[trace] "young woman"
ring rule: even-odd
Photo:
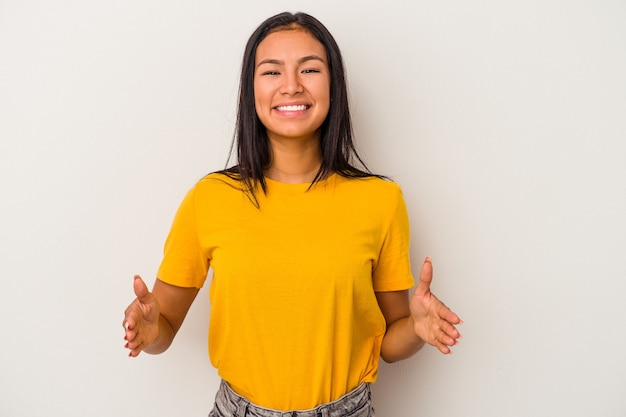
[[[203,177],[186,195],[175,217],[152,293],[137,275],[133,283],[136,298],[126,310],[123,324],[130,357],[142,352],[161,353],[169,347],[200,287],[204,284],[209,267],[213,268],[209,338],[209,355],[223,381],[210,417],[254,416],[277,417],[289,412],[294,416],[373,416],[369,386],[376,380],[379,357],[391,362],[412,356],[427,341],[446,355],[461,336],[455,326],[462,321],[429,291],[433,271],[429,257],[424,261],[416,290],[409,301],[408,291],[414,284],[409,257],[409,223],[401,190],[395,183],[369,172],[354,149],[342,58],[334,38],[320,22],[306,14],[283,13],[264,21],[247,42],[242,69],[236,136],[237,166]]]

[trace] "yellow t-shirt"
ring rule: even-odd
[[[386,329],[385,321],[376,301],[375,292],[409,289],[413,284],[409,258],[409,224],[405,205],[399,185],[378,178],[348,179],[335,174],[308,189],[309,184],[287,184],[267,179],[268,193],[258,192],[259,209],[242,191],[238,182],[221,174],[211,174],[198,182],[184,199],[177,213],[165,245],[164,258],[158,272],[158,279],[182,287],[202,287],[210,265],[214,269],[210,290],[211,310],[209,333],[209,355],[220,376],[226,380],[236,392],[258,405],[277,410],[304,410],[335,400],[364,382],[374,382],[377,375],[381,343]]]

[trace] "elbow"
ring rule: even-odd
[[[406,357],[402,355],[398,352],[393,350],[394,349],[389,349],[389,346],[385,346],[384,343],[381,348],[380,357],[384,362],[389,364],[398,362],[405,358]]]
[[[409,358],[421,350],[425,344],[421,339],[417,342],[401,346],[395,346],[392,344],[385,344],[385,342],[381,348],[380,357],[385,363],[395,363],[405,359]]]
[[[381,358],[384,362],[389,364],[394,363],[395,363],[401,360],[401,358],[393,357],[394,356],[385,355],[381,354]]]

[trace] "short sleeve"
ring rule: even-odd
[[[374,291],[378,292],[397,291],[411,288],[414,284],[414,280],[411,269],[410,260],[410,228],[408,215],[405,201],[399,186],[395,186],[395,199],[390,197],[390,207],[388,221],[388,225],[384,234],[383,240],[379,257],[374,266],[373,275],[373,281]]]
[[[160,280],[176,286],[201,288],[207,276],[209,265],[209,260],[202,249],[198,236],[196,224],[196,217],[195,196],[196,188],[192,188],[184,198],[177,211],[164,246],[164,256],[158,271],[157,276]]]

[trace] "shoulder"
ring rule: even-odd
[[[348,178],[336,176],[335,194],[334,197],[338,204],[354,208],[357,210],[370,212],[381,218],[385,218],[392,215],[400,208],[405,206],[404,197],[400,186],[395,182],[391,180],[377,177],[355,178]]]
[[[337,187],[352,193],[369,195],[381,197],[392,197],[396,199],[402,196],[402,191],[400,186],[392,180],[373,176],[374,177],[356,178],[348,178],[336,175],[336,181]]]
[[[242,193],[241,183],[228,175],[221,173],[210,173],[199,180],[189,189],[183,201],[183,204],[190,204],[197,207],[205,207],[212,202],[219,201],[225,202],[233,198],[240,197]]]
[[[205,176],[198,181],[193,188],[196,192],[205,193],[203,192],[217,193],[228,192],[233,190],[242,191],[242,183],[237,179],[235,175],[228,174],[221,172],[214,172]]]

